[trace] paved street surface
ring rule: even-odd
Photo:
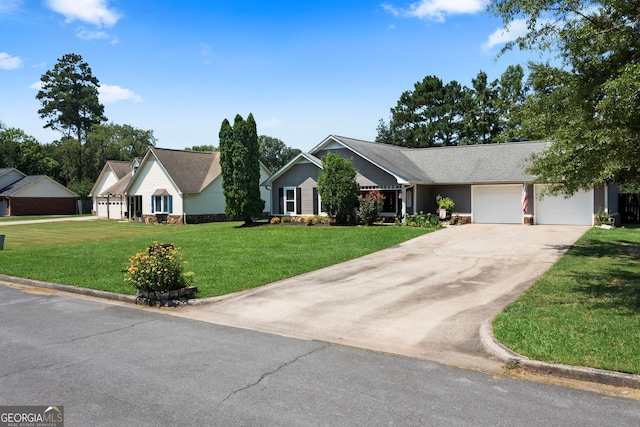
[[[483,370],[502,371],[502,364],[485,355],[479,336],[479,326],[499,313],[552,265],[589,227],[500,225],[472,224],[438,231],[367,256],[238,294],[210,305],[186,307],[173,312],[178,315],[205,321],[294,337],[319,340]]]
[[[357,425],[448,426],[640,426],[640,405],[637,401],[539,383],[519,380],[316,341],[294,339],[171,316],[155,311],[32,290],[0,286],[0,405],[64,405],[65,426],[229,426],[233,425],[298,426]]]

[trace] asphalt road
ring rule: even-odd
[[[64,405],[65,426],[154,426],[229,425],[302,426],[328,425],[531,426],[550,425],[573,426],[640,426],[640,405],[638,401],[540,383],[519,380],[317,341],[296,339],[170,316],[160,312],[44,292],[0,286],[0,405]]]

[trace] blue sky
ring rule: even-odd
[[[485,12],[486,0],[425,0],[414,2],[397,0],[317,1],[105,0],[0,0],[0,119],[6,126],[19,128],[47,144],[61,135],[43,128],[44,121],[38,117],[39,102],[35,98],[40,76],[55,65],[56,61],[66,53],[81,54],[101,83],[100,97],[110,122],[153,130],[159,147],[180,149],[194,145],[217,144],[221,121],[254,113],[259,133],[281,139],[286,145],[308,151],[331,133],[373,141],[379,119],[389,119],[389,109],[395,106],[400,94],[428,75],[436,75],[446,82],[453,80],[468,86],[481,69],[492,79],[499,77],[510,64],[526,64],[527,56],[517,51],[495,59],[504,42],[518,35],[522,25],[518,21],[505,34],[501,21]]]

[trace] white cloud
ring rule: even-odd
[[[495,46],[502,45],[515,40],[519,37],[523,36],[528,32],[526,20],[522,19],[516,19],[510,23],[508,27],[496,29],[492,34],[490,34],[486,42],[482,45],[483,49],[490,49]]]
[[[94,31],[88,30],[83,27],[79,27],[76,31],[76,36],[81,39],[84,40],[107,39],[111,37],[105,32],[103,31]]]
[[[278,118],[270,118],[260,122],[260,127],[270,128],[274,128],[279,127],[283,124],[282,120]]]
[[[77,20],[98,26],[110,27],[116,24],[121,16],[114,9],[110,9],[108,5],[108,0],[47,0],[47,4],[50,9],[65,16],[67,24]]]
[[[31,89],[39,90],[42,89],[42,81],[38,81],[33,83],[28,87]]]
[[[448,15],[470,14],[475,14],[484,10],[487,4],[487,0],[420,0],[420,1],[410,4],[408,8],[399,8],[387,3],[381,5],[384,9],[396,16],[412,17],[423,19],[428,19],[439,22],[443,22]]]
[[[129,100],[135,102],[143,102],[142,97],[136,94],[132,91],[130,89],[126,89],[116,85],[109,85],[101,84],[99,88],[99,95],[100,101],[106,104]]]
[[[22,59],[19,57],[11,55],[5,52],[0,52],[0,69],[9,70],[16,69],[22,66]]]

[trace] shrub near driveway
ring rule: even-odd
[[[2,227],[6,235],[5,250],[0,253],[0,272],[4,274],[127,294],[134,294],[135,290],[122,279],[131,256],[149,247],[153,242],[172,243],[180,247],[188,264],[185,268],[194,272],[194,284],[199,290],[198,297],[215,296],[258,286],[368,254],[427,233],[432,230],[407,227],[304,227],[262,226],[239,228],[240,223],[231,222],[182,226],[150,225],[105,221],[50,223],[9,226]]]
[[[494,320],[494,334],[498,340],[513,350],[530,358],[547,362],[589,367],[640,374],[640,228],[607,230],[595,228],[589,231],[536,283]]]

